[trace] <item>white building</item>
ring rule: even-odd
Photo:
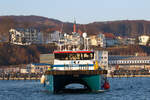
[[[123,41],[119,41],[123,43],[121,44],[127,45],[131,45],[129,44],[134,45],[136,42],[136,38],[130,37],[126,37],[121,40]]]
[[[92,46],[98,46],[104,48],[106,47],[106,39],[104,34],[101,33],[97,35],[93,35],[88,38],[90,39],[89,44]]]
[[[109,47],[114,46],[119,44],[117,39],[113,38],[106,38],[106,46]]]
[[[31,28],[27,29],[21,28],[17,28],[15,29],[11,29],[9,30],[10,36],[10,42],[14,44],[23,45],[38,44],[42,43],[43,41],[43,36],[41,32],[35,29]]]
[[[96,35],[91,35],[93,36],[89,36],[90,41],[89,44],[91,46],[98,46],[97,42],[97,38]]]
[[[102,47],[103,48],[107,47],[106,46],[106,39],[104,34],[98,34],[97,41],[98,46]]]
[[[119,45],[119,43],[115,36],[111,33],[107,33],[103,34],[101,33],[97,35],[93,35],[89,37],[90,41],[89,45],[90,44],[92,46],[98,46],[104,48],[107,46],[108,47],[112,46]]]
[[[95,54],[95,58],[98,62],[100,67],[105,68],[103,69],[108,69],[108,51],[96,51]]]
[[[110,68],[112,69],[116,69],[116,67],[122,68],[125,69],[131,69],[146,68],[150,68],[150,56],[124,56],[116,55],[113,55],[109,56],[109,61],[108,59],[109,62],[108,63]]]
[[[46,43],[58,43],[61,37],[61,33],[59,31],[55,31],[51,33],[48,33],[48,36],[46,38]]]
[[[114,34],[110,33],[106,33],[104,34],[105,36],[106,42],[106,46],[109,47],[118,45],[119,43]]]
[[[148,42],[150,37],[147,35],[143,35],[139,36],[138,40],[139,38],[139,45],[147,45]]]
[[[42,73],[46,71],[46,69],[47,71],[50,66],[51,68],[51,64],[41,63],[30,63],[32,64],[28,64],[26,68],[28,69],[26,69],[28,73]]]

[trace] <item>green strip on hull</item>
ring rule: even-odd
[[[101,76],[99,75],[89,75],[91,76],[86,76],[82,78],[87,84],[90,88],[92,92],[96,92],[101,89]]]
[[[88,87],[92,92],[96,92],[101,89],[101,75],[81,75],[77,76],[67,75],[46,75],[46,89],[52,93],[56,93],[60,90],[64,88],[66,85],[73,83],[77,83],[82,84]]]
[[[46,75],[46,89],[52,93],[54,93],[54,79],[53,75]]]

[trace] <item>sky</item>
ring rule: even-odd
[[[0,3],[0,16],[11,15],[34,15],[46,17],[56,19],[65,22],[73,22],[75,17],[77,23],[84,24],[86,24],[98,21],[98,22],[105,21],[125,20],[150,20],[150,0],[1,0]]]

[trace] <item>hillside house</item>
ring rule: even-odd
[[[150,37],[147,35],[143,35],[139,36],[138,40],[139,38],[139,45],[147,45],[148,41],[149,43],[149,39]]]
[[[23,29],[25,28],[17,28],[15,29],[11,29],[9,30],[10,36],[10,43],[20,45],[24,45],[37,44],[41,44],[43,40],[43,37],[41,32],[33,28]]]
[[[105,33],[104,36],[105,34],[106,44],[107,47],[118,45],[119,43],[115,36],[111,33]]]

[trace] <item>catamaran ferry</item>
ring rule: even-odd
[[[107,74],[107,70],[102,69],[100,64],[98,63],[98,59],[102,57],[97,57],[100,55],[97,55],[93,52],[95,51],[88,50],[88,40],[86,43],[87,37],[86,39],[87,33],[83,33],[82,36],[83,36],[84,44],[84,50],[68,50],[67,52],[66,48],[62,52],[61,47],[61,45],[59,45],[60,47],[60,51],[55,51],[53,52],[54,56],[54,63],[48,71],[46,71],[45,76],[43,75],[41,79],[41,83],[44,83],[45,88],[49,91],[53,93],[56,93],[64,89],[66,85],[74,83],[78,83],[84,85],[84,87],[88,90],[92,92],[96,92],[106,90],[110,88],[109,84],[104,76],[108,75]],[[74,36],[76,33],[76,25],[74,22],[73,31]],[[64,39],[65,37],[64,43],[64,47],[66,47],[66,40],[67,34],[64,34]],[[75,40],[81,40],[79,39],[72,39]],[[72,43],[74,43],[73,41]],[[78,45],[77,43],[76,45]]]
[[[55,51],[53,52],[54,56],[54,64],[52,65],[50,70],[46,71],[45,75],[46,76],[42,78],[42,83],[44,83],[45,88],[51,92],[53,93],[57,93],[59,91],[64,89],[66,85],[73,83],[77,83],[81,84],[85,86],[88,91],[94,92],[103,91],[109,89],[109,84],[105,76],[106,76],[107,72],[107,71],[102,69],[98,64],[98,61],[95,60],[95,56],[94,51],[82,50],[78,50],[80,51]]]

